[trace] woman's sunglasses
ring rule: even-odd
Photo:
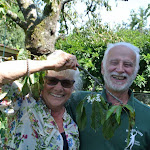
[[[53,86],[57,85],[59,81],[63,87],[66,88],[71,88],[73,85],[75,81],[73,80],[63,79],[65,80],[60,80],[54,77],[45,76],[46,82],[48,85]]]

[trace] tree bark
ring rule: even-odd
[[[59,11],[56,11],[58,12],[52,14],[51,16],[47,16],[37,24],[31,28],[27,30],[26,35],[25,41],[26,49],[27,49],[32,52],[32,53],[37,55],[46,54],[53,52],[55,49],[55,36],[57,24],[57,20],[59,19]]]
[[[26,49],[30,51],[32,54],[37,55],[41,55],[50,53],[54,51],[55,51],[55,36],[57,24],[61,10],[62,4],[64,3],[60,2],[63,0],[54,0],[50,3],[45,6],[42,17],[38,16],[37,10],[35,5],[33,1],[31,0],[16,0],[21,11],[24,17],[24,20],[20,20],[20,18],[15,14],[10,11],[8,11],[7,15],[12,18],[12,20],[16,22],[20,27],[24,29],[25,35],[25,45]]]

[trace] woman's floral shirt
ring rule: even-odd
[[[10,87],[10,85],[7,85],[3,86],[0,92],[0,110],[8,114],[8,129],[5,141],[6,142],[5,144],[10,147],[16,150],[63,150],[63,139],[60,133],[59,132],[57,125],[54,119],[51,115],[51,111],[48,109],[44,103],[41,98],[37,101],[31,97],[30,96],[22,97],[20,95],[16,86],[17,85],[13,83],[14,85]],[[79,149],[79,134],[77,125],[75,123],[67,112],[65,111],[63,118],[64,122],[63,123],[64,129],[66,136],[69,148],[69,150],[75,150]]]

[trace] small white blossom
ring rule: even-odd
[[[100,94],[94,94],[96,95],[91,95],[87,97],[87,102],[92,104],[94,101],[99,101],[100,103],[101,99],[100,96],[102,95]]]

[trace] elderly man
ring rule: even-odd
[[[90,118],[92,106],[89,102],[86,106],[86,112],[88,120],[86,127],[83,131],[80,131],[80,149],[83,150],[123,150],[127,149],[140,150],[150,150],[150,108],[139,101],[134,97],[132,92],[129,88],[135,78],[139,68],[139,62],[140,58],[139,53],[139,49],[131,44],[130,43],[120,42],[121,43],[110,44],[105,52],[105,54],[102,63],[101,72],[103,75],[105,84],[104,89],[101,93],[106,102],[110,105],[118,105],[120,102],[124,104],[129,104],[134,108],[135,112],[135,125],[132,129],[130,133],[130,139],[129,144],[127,144],[128,126],[128,117],[125,111],[121,114],[121,124],[115,132],[114,136],[109,140],[105,139],[102,133],[102,127],[96,133],[90,126]],[[86,92],[82,91],[73,95],[71,101],[72,108],[70,113],[75,120],[75,115],[76,111],[75,107],[79,101],[83,100],[84,98],[90,92]],[[74,104],[73,102],[74,99]]]

